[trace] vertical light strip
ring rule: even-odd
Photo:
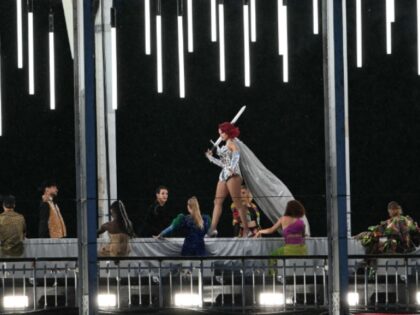
[[[313,32],[315,35],[319,34],[319,15],[318,0],[313,0]]]
[[[392,25],[391,23],[395,22],[395,0],[385,0],[386,2],[386,46],[387,54],[391,54],[392,52]]]
[[[192,0],[187,0],[187,14],[188,34],[188,52],[190,52],[190,53],[194,51],[193,36],[193,7]]]
[[[55,109],[55,65],[54,44],[54,17],[52,13],[50,13],[49,16],[49,70],[50,92],[50,109],[53,110]]]
[[[2,124],[3,117],[2,116],[2,52],[1,41],[1,37],[0,39],[0,136],[2,136],[3,125]]]
[[[112,88],[111,92],[112,96],[112,109],[115,110],[118,108],[118,102],[117,79],[117,45],[116,22],[116,12],[115,8],[111,8],[111,66]]]
[[[225,81],[225,47],[224,26],[224,7],[223,0],[219,0],[218,8],[219,14],[218,13],[219,23],[219,61],[220,77],[220,81]]]
[[[146,55],[150,55],[151,53],[151,30],[150,11],[150,0],[144,0],[144,11],[145,17],[144,15],[145,25],[145,53]]]
[[[278,43],[279,55],[282,55],[282,39],[281,41],[282,33],[282,12],[283,0],[277,0],[277,15],[278,21],[277,19],[278,29]]]
[[[282,12],[283,32],[282,37],[283,57],[283,82],[288,82],[289,78],[288,56],[288,41],[287,12],[287,6],[283,6],[282,8]]]
[[[362,67],[362,17],[361,0],[356,0],[356,40],[357,60],[357,67],[360,68]]]
[[[162,94],[163,90],[163,80],[162,59],[162,36],[161,15],[161,5],[160,0],[158,0],[157,6],[156,25],[156,39],[157,61],[157,92]]]
[[[216,4],[216,0],[211,0],[211,40],[212,42],[216,42],[217,40],[217,21]]]
[[[250,0],[250,11],[251,17],[250,15],[251,29],[251,40],[252,42],[256,42],[257,38],[256,23],[256,0]]]
[[[418,75],[420,75],[420,0],[417,0],[417,50],[418,68]]]
[[[249,7],[246,0],[245,2],[244,0],[243,11],[243,19],[244,47],[244,81],[246,87],[250,87],[250,53],[249,32]]]
[[[35,94],[34,71],[34,39],[33,18],[33,5],[31,0],[29,0],[28,3],[28,74],[29,88],[29,92],[30,96]]]
[[[23,68],[23,41],[22,28],[23,30],[22,23],[22,0],[16,0],[17,18],[17,61],[18,67],[19,69]]]
[[[183,29],[183,19],[182,15],[178,15],[178,48],[179,70],[179,92],[180,98],[185,98],[185,81],[184,62],[184,50]]]

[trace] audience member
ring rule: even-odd
[[[65,238],[67,235],[66,226],[58,206],[54,200],[58,193],[58,189],[57,184],[53,181],[45,181],[42,185],[42,193],[43,191],[42,199],[40,204],[39,221],[39,232],[38,236],[41,238]]]
[[[1,242],[0,246],[2,257],[3,255],[14,256],[18,256],[22,255],[23,251],[23,241],[25,237],[26,231],[26,226],[24,217],[20,214],[14,211],[15,207],[15,196],[10,195],[3,198],[3,203],[2,203],[4,212],[0,214],[0,240]]]
[[[245,185],[241,185],[241,202],[243,206],[247,209],[247,216],[246,214],[248,228],[253,237],[254,237],[261,228],[260,223],[260,213],[258,208],[256,204],[252,202],[253,198],[251,193]],[[242,237],[243,233],[243,225],[239,214],[239,210],[236,208],[234,203],[232,203],[231,206],[233,221],[232,220],[234,236],[237,237]]]

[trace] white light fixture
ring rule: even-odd
[[[0,39],[0,136],[2,136],[2,58],[1,41],[1,37]]]
[[[420,75],[420,0],[417,0],[417,51],[418,69],[418,75]]]
[[[50,92],[50,109],[53,110],[55,109],[55,65],[54,44],[54,17],[52,13],[50,13],[49,16],[49,70]]]
[[[243,10],[243,22],[244,44],[244,74],[245,86],[248,87],[250,86],[250,53],[249,32],[249,8],[248,1],[246,0],[244,1]]]
[[[283,293],[263,292],[264,293],[260,293],[259,300],[260,305],[265,306],[273,306],[284,305],[285,301],[284,295]]]
[[[19,69],[23,68],[23,41],[22,28],[23,30],[22,23],[22,0],[16,0],[17,24],[17,61],[18,67]]]
[[[191,307],[195,306],[196,307],[200,307],[202,304],[199,294],[176,293],[174,299],[175,306],[180,307]]]
[[[357,61],[357,67],[360,68],[362,67],[362,16],[361,1],[363,0],[356,0],[356,42],[357,58],[356,63]]]
[[[392,27],[391,29],[392,24],[391,23],[395,22],[395,0],[385,0],[386,2],[386,46],[387,54],[391,54],[392,52]]]
[[[97,300],[99,308],[100,307],[115,307],[117,303],[115,294],[98,294]]]
[[[278,0],[277,5],[278,3],[278,37],[279,55],[283,55],[283,82],[288,82],[288,39],[287,16],[287,6],[283,6],[283,0]]]
[[[159,0],[157,2],[156,24],[156,39],[157,61],[157,92],[162,94],[163,90],[163,78],[162,57],[162,35],[161,14],[161,1]]]
[[[150,55],[151,53],[151,31],[150,12],[150,0],[144,0],[144,10],[145,30],[145,53],[146,55]]]
[[[3,301],[3,307],[6,309],[22,309],[28,307],[29,303],[28,296],[24,295],[21,296],[15,295],[11,296],[4,296]]]
[[[251,31],[251,40],[252,42],[256,42],[257,37],[256,24],[256,0],[250,0],[250,13]]]
[[[177,4],[178,6],[178,52],[179,74],[179,92],[180,98],[185,98],[185,80],[184,59],[184,49],[183,28],[183,18],[182,1],[178,0]]]
[[[315,35],[319,34],[319,15],[318,0],[313,0],[313,32]]]
[[[347,298],[349,307],[350,306],[355,306],[359,304],[359,294],[356,292],[348,292]]]
[[[35,92],[35,85],[34,80],[35,82],[34,73],[34,39],[33,18],[33,5],[32,0],[29,0],[28,3],[28,74],[29,90],[29,94],[34,96]]]
[[[112,82],[111,93],[111,97],[112,109],[115,110],[118,108],[118,102],[117,79],[117,49],[116,26],[116,12],[115,8],[111,8],[111,78]]]
[[[420,292],[417,292],[416,294],[416,298],[417,304],[419,304],[420,306]]]
[[[216,0],[211,0],[211,40],[212,42],[216,42],[217,40],[217,21],[216,4]]]
[[[224,26],[224,5],[223,0],[219,0],[218,8],[219,26],[219,65],[220,77],[220,81],[225,81],[225,47]]]
[[[192,53],[194,49],[193,38],[193,7],[192,0],[187,0],[187,14],[188,34],[188,52]]]

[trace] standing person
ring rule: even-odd
[[[241,201],[243,205],[247,208],[247,224],[249,229],[253,236],[255,236],[257,232],[261,229],[260,224],[260,215],[259,210],[256,204],[252,202],[253,198],[252,195],[245,185],[241,185]],[[233,203],[232,203],[231,207],[233,219],[234,237],[241,237],[243,234],[243,226],[239,215],[239,211],[235,207]]]
[[[162,229],[170,224],[170,217],[168,211],[167,205],[169,194],[169,189],[165,186],[161,185],[156,188],[155,193],[155,200],[149,207],[143,221],[140,225],[140,229],[136,232],[140,236],[147,237],[151,237],[158,234]]]
[[[2,203],[4,212],[0,214],[0,242],[1,254],[13,256],[20,256],[23,252],[23,241],[25,237],[26,231],[26,225],[24,217],[20,214],[14,211],[15,207],[15,196],[10,195],[3,198],[3,203]]]
[[[217,147],[217,155],[221,158],[219,159],[213,157],[212,151],[209,149],[206,153],[207,158],[213,163],[222,168],[216,188],[212,220],[212,224],[208,234],[210,236],[217,236],[217,231],[216,229],[221,216],[223,203],[226,197],[230,194],[235,207],[239,211],[239,215],[243,224],[243,232],[242,236],[247,237],[249,232],[246,216],[247,210],[240,200],[242,179],[241,172],[239,165],[241,155],[235,139],[239,136],[240,132],[239,128],[228,122],[220,123],[218,131],[221,139],[227,143],[221,148]]]
[[[166,236],[177,230],[184,229],[186,234],[181,253],[182,256],[202,256],[206,255],[204,238],[208,229],[210,226],[211,221],[210,217],[206,215],[202,216],[197,198],[192,196],[187,202],[187,209],[190,215],[179,214],[166,229],[162,230],[156,238],[161,238]]]
[[[58,193],[58,189],[57,184],[53,181],[45,181],[42,185],[42,193],[43,191],[42,199],[40,204],[39,221],[39,227],[38,234],[39,238],[65,238],[67,235],[66,225],[65,224],[59,208],[54,199]]]
[[[99,235],[103,233],[108,232],[110,237],[110,243],[104,246],[100,249],[99,256],[127,256],[130,250],[129,243],[129,238],[135,237],[135,235],[132,224],[128,217],[124,204],[119,200],[113,202],[110,207],[110,210],[112,218],[110,222],[105,223],[98,229],[97,234]]]

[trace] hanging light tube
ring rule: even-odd
[[[33,4],[32,0],[28,0],[28,55],[28,76],[29,88],[29,92],[30,96],[35,94],[34,63],[34,39],[33,18]]]
[[[118,102],[117,79],[117,50],[116,17],[116,10],[112,6],[111,11],[111,80],[112,78],[111,99],[112,109],[115,110],[118,108]]]
[[[279,55],[282,55],[282,12],[283,0],[277,0],[277,12],[278,38],[278,43]]]
[[[283,0],[278,0],[278,37],[279,55],[283,55],[283,82],[288,82],[288,39],[287,16],[287,6],[283,5]]]
[[[356,0],[356,39],[357,63],[357,67],[360,68],[362,67],[362,17],[361,0]]]
[[[192,0],[187,0],[187,14],[188,34],[188,52],[192,53],[194,51],[193,36],[193,7]]]
[[[217,21],[216,4],[216,0],[211,0],[211,40],[212,42],[216,42],[217,40]]]
[[[256,24],[256,0],[250,0],[250,13],[251,31],[251,40],[252,42],[256,42],[257,37]]]
[[[178,14],[178,50],[179,72],[179,92],[180,98],[185,98],[185,80],[184,59],[184,48],[183,27],[183,15],[182,0],[177,0]]]
[[[248,0],[244,0],[243,3],[243,17],[244,49],[244,74],[245,86],[248,87],[250,86],[250,53],[249,32],[249,7]]]
[[[224,4],[223,0],[219,0],[218,8],[219,28],[219,61],[220,77],[220,81],[224,82],[225,80],[225,47],[224,26]]]
[[[163,79],[162,58],[162,35],[161,14],[161,0],[157,0],[156,17],[156,40],[157,62],[157,92],[162,94],[163,90]]]
[[[316,35],[320,34],[319,33],[319,15],[318,0],[313,0],[313,33]]]
[[[418,69],[418,75],[420,75],[420,0],[417,0],[417,51]]]
[[[145,53],[146,55],[150,55],[151,53],[151,30],[150,11],[150,0],[144,0],[144,11],[145,17],[144,15],[145,25]]]
[[[2,127],[3,129],[2,122],[2,111],[3,113],[2,106],[2,56],[1,41],[1,37],[0,39],[0,136],[2,136]]]
[[[391,27],[393,22],[395,22],[395,0],[385,0],[386,2],[386,46],[387,54],[391,54],[392,52],[392,29]]]
[[[52,12],[50,12],[49,17],[49,70],[50,92],[50,109],[53,110],[55,109],[55,65],[54,44],[54,17]]]
[[[22,0],[16,0],[17,22],[17,60],[18,68],[21,69],[23,68],[23,41],[22,28],[23,30],[22,23]]]

